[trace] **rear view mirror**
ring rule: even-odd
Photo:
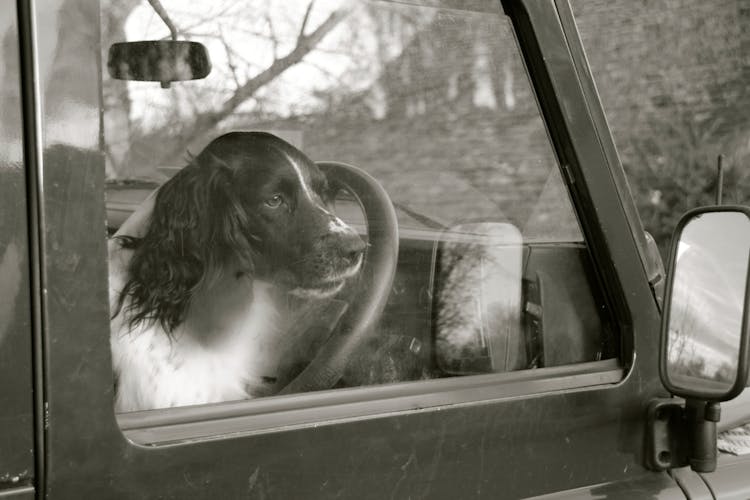
[[[674,395],[714,402],[726,401],[738,395],[745,387],[748,375],[748,271],[750,252],[750,208],[721,206],[700,208],[685,215],[678,225],[673,238],[661,333],[660,374],[665,387]]]
[[[114,44],[110,47],[107,66],[110,76],[116,79],[142,81],[157,81],[166,86],[169,82],[191,80],[204,78],[210,73],[211,63],[205,46],[197,42],[170,40],[123,42]]]

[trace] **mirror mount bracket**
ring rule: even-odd
[[[687,425],[685,411],[685,401],[679,398],[656,398],[651,400],[647,408],[645,440],[645,466],[654,471],[662,471],[688,465],[688,453],[686,440],[681,437],[686,435]]]
[[[687,428],[690,448],[689,461],[692,470],[699,472],[712,472],[716,469],[717,457],[717,423],[720,419],[720,403],[713,401],[708,402],[700,400],[688,399],[685,406],[687,417]]]
[[[691,469],[697,472],[711,472],[715,470],[717,457],[717,423],[720,418],[720,406],[718,402],[708,402],[696,399],[666,398],[654,398],[647,407],[647,419],[645,459],[646,465],[650,470],[661,471],[690,465]]]

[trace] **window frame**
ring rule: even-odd
[[[457,376],[447,378],[304,393],[214,404],[169,408],[116,414],[117,421],[125,436],[136,443],[148,445],[163,445],[191,440],[206,439],[235,434],[252,434],[292,430],[312,425],[326,425],[391,414],[415,412],[449,406],[463,405],[510,398],[527,397],[563,390],[582,390],[615,384],[621,381],[625,373],[617,358],[553,367],[483,375]]]
[[[531,396],[558,391],[583,390],[593,387],[615,385],[625,378],[627,371],[619,358],[538,369],[480,375],[469,375],[391,384],[356,387],[205,405],[150,410],[116,415],[117,422],[126,437],[139,444],[164,445],[187,440],[204,440],[231,434],[252,434],[297,428],[324,423],[328,424],[447,406],[471,404],[479,402]],[[534,88],[531,73],[536,67],[527,65],[523,53],[519,53],[526,69],[528,81],[537,103],[537,110],[550,140],[549,145],[561,174],[572,203],[577,192],[571,192],[571,171],[564,166],[571,164],[571,157],[564,163],[559,145],[564,139],[554,142],[555,135],[543,112],[542,104],[551,101],[540,98],[539,92],[550,92],[546,86]],[[605,293],[602,277],[596,272],[592,278],[599,286],[599,291]],[[512,23],[511,28],[519,36],[518,29],[525,26],[521,23]],[[593,260],[591,245],[584,234],[584,242]],[[576,212],[579,223],[583,227],[582,213]],[[551,116],[556,117],[554,109],[547,109]]]

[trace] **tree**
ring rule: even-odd
[[[724,190],[726,202],[747,203],[750,198],[750,147],[747,141],[747,132],[750,125],[750,88],[747,84],[750,65],[746,56],[750,33],[746,28],[750,14],[744,1],[702,2],[698,0],[665,0],[661,2],[614,2],[607,0],[576,0],[572,2],[587,56],[645,228],[655,237],[665,260],[672,231],[684,210],[714,202],[716,189],[716,161],[719,154],[725,155],[726,176]]]
[[[134,87],[105,78],[105,124],[109,147],[107,153],[110,174],[115,177],[135,177],[148,176],[155,166],[173,163],[184,156],[189,146],[200,140],[255,97],[281,75],[302,61],[317,48],[321,42],[352,11],[348,6],[331,11],[315,26],[311,27],[315,4],[314,0],[300,14],[292,45],[281,40],[282,36],[289,38],[291,24],[287,24],[282,34],[266,8],[258,5],[254,8],[234,2],[211,3],[208,13],[170,5],[165,10],[174,17],[174,24],[179,35],[189,39],[211,40],[214,48],[220,45],[224,48],[222,71],[229,71],[232,78],[222,78],[229,87],[217,88],[207,80],[204,85],[185,86],[175,90],[159,103],[149,103],[164,118],[157,131],[145,120],[136,120],[133,115]],[[111,43],[124,39],[130,16],[139,14],[134,0],[113,0],[105,9],[102,48],[106,51]],[[255,60],[245,59],[231,38],[261,37],[273,46],[273,58],[260,67]],[[154,17],[154,11],[141,12],[140,15]]]

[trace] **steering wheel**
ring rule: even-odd
[[[393,205],[385,189],[371,176],[359,168],[339,162],[316,162],[321,171],[326,174],[330,187],[348,190],[357,200],[365,215],[368,233],[368,244],[359,283],[359,290],[335,332],[321,347],[313,359],[294,379],[281,389],[279,395],[328,389],[332,388],[342,376],[347,365],[355,351],[376,333],[375,326],[385,306],[390,293],[397,263],[399,239],[397,219]]]

